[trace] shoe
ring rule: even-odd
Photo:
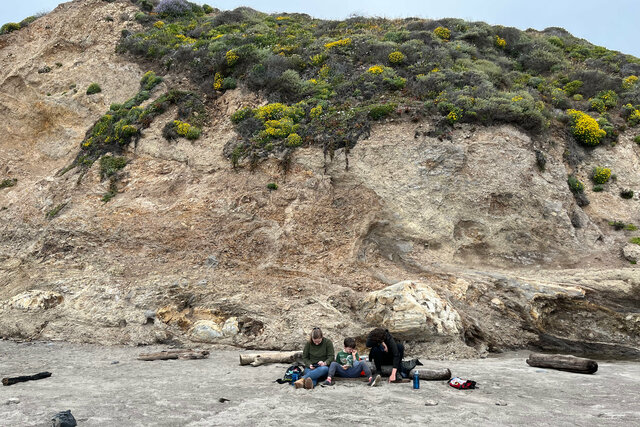
[[[322,386],[333,386],[334,384],[334,382],[333,381],[325,380],[322,384]]]
[[[304,379],[304,388],[307,389],[312,389],[314,388],[312,379],[308,377]]]
[[[380,375],[376,375],[375,377],[370,380],[367,384],[368,386],[373,387],[374,387],[380,384],[381,380],[381,376]]]
[[[294,382],[295,389],[304,388],[304,383],[305,379],[303,378],[300,379]]]

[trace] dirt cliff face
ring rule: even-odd
[[[238,88],[206,103],[211,124],[198,141],[167,141],[161,136],[162,125],[172,118],[173,110],[157,119],[129,149],[116,197],[107,204],[101,200],[109,184],[101,179],[97,161],[84,175],[76,168],[63,175],[57,173],[74,160],[85,133],[113,102],[122,102],[136,94],[144,69],[114,52],[121,30],[136,27],[131,3],[94,0],[67,2],[24,29],[0,37],[0,179],[17,179],[15,185],[0,190],[0,334],[4,337],[135,344],[176,341],[225,343],[254,348],[298,348],[311,326],[320,326],[338,343],[345,334],[363,338],[375,319],[413,343],[412,348],[435,357],[466,356],[531,345],[587,351],[623,351],[636,355],[640,348],[640,272],[621,254],[633,231],[615,230],[608,221],[640,222],[638,199],[624,200],[614,190],[597,194],[587,189],[590,205],[579,207],[565,181],[570,172],[587,181],[592,167],[606,165],[617,172],[616,188],[640,188],[637,170],[640,152],[631,132],[623,134],[615,146],[589,151],[575,146],[559,128],[544,138],[534,138],[510,126],[486,127],[460,125],[445,139],[429,136],[432,122],[397,119],[381,123],[349,153],[349,167],[346,171],[343,151],[330,161],[316,148],[299,149],[286,174],[275,160],[235,170],[223,155],[224,142],[235,136],[228,115],[239,107],[260,105],[261,99]],[[428,324],[445,310],[457,319],[455,328],[428,328],[415,319],[418,308]],[[189,86],[180,76],[166,75],[163,88]],[[391,294],[384,288],[404,280],[414,284],[401,290]],[[544,172],[536,164],[536,149],[547,152]],[[99,83],[103,91],[92,96],[84,93],[91,82]],[[566,153],[583,158],[578,167],[568,162]],[[278,183],[277,191],[266,188],[268,183]]]

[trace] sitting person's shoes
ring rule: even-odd
[[[326,380],[322,383],[322,386],[333,386],[334,384],[334,382],[332,380],[328,379]]]
[[[314,388],[312,379],[308,377],[306,378],[304,378],[304,388],[307,389],[312,389]]]
[[[381,376],[380,375],[376,375],[376,376],[371,378],[368,382],[367,385],[373,387],[374,387],[380,384],[381,380]]]
[[[303,378],[299,379],[294,382],[295,389],[304,388],[304,383],[305,379]]]

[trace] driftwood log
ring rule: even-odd
[[[416,369],[419,373],[419,378],[423,380],[431,380],[435,381],[442,380],[449,380],[451,377],[451,372],[448,368],[436,369],[425,369],[420,367],[416,367],[410,371],[409,376],[411,379]],[[381,365],[381,374],[384,376],[389,376],[391,373],[393,367],[389,365]],[[375,369],[374,365],[369,361],[372,372],[376,370]]]
[[[258,354],[239,354],[240,361],[240,365],[244,366],[245,365],[258,366],[269,363],[292,363],[302,358],[302,351],[292,351],[290,352],[262,353]]]
[[[33,380],[37,380],[47,378],[53,375],[49,372],[43,372],[33,375],[25,376],[11,377],[7,377],[2,379],[2,385],[7,386],[22,382]]]
[[[154,353],[139,354],[138,360],[151,361],[157,360],[186,359],[203,359],[209,357],[209,351],[205,350],[170,350]]]
[[[527,364],[534,367],[548,368],[572,372],[578,373],[591,374],[595,373],[598,368],[598,364],[594,360],[567,355],[532,353],[526,361]]]

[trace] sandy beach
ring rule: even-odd
[[[530,367],[524,362],[529,352],[512,352],[483,359],[448,361],[423,360],[426,369],[449,367],[453,375],[477,381],[479,388],[474,390],[457,390],[440,381],[421,381],[420,390],[413,390],[410,383],[387,384],[372,389],[359,380],[339,381],[334,387],[318,387],[311,391],[278,384],[273,381],[284,373],[286,364],[275,364],[258,367],[240,367],[238,361],[239,350],[206,348],[212,352],[208,359],[198,360],[137,361],[137,354],[163,350],[167,347],[111,347],[53,342],[18,343],[0,340],[0,376],[10,377],[48,371],[53,375],[49,378],[0,387],[0,424],[10,426],[48,426],[54,413],[70,409],[80,426],[213,426],[353,424],[442,425],[476,424],[485,425],[640,425],[640,363],[631,361],[599,361],[599,371],[592,376]]]

